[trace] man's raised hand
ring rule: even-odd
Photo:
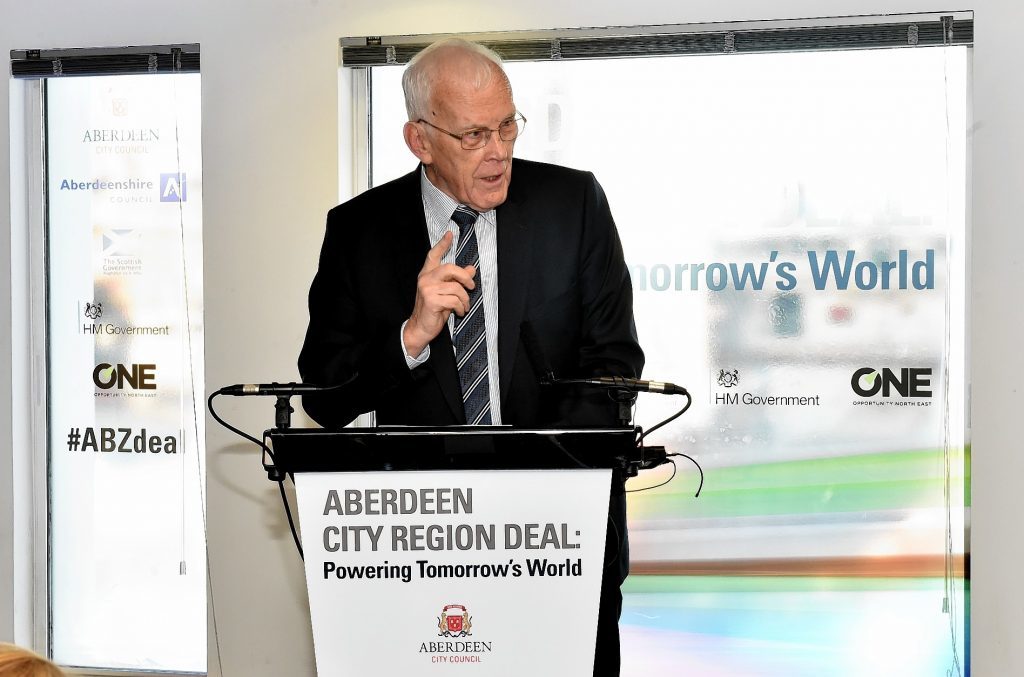
[[[442,265],[441,260],[450,247],[454,236],[449,230],[427,254],[424,264],[418,276],[416,297],[412,313],[405,326],[403,340],[407,353],[414,357],[420,355],[426,347],[446,326],[447,321],[452,311],[462,317],[469,309],[468,290],[475,288],[474,277],[476,271],[473,265],[461,267],[451,263]]]

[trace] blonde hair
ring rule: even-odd
[[[55,664],[43,657],[29,650],[11,644],[0,642],[0,677],[66,677],[64,672]]]

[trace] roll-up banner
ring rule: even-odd
[[[202,292],[199,74],[83,77],[47,82],[49,337],[49,407],[52,532],[52,593],[55,658],[72,665],[205,671],[205,560],[201,508],[201,416],[197,419],[194,395],[202,393]]]

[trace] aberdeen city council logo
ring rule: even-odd
[[[438,619],[438,636],[449,637],[463,637],[471,635],[471,631],[472,625],[471,618],[465,606],[457,604],[451,604],[443,607],[441,614]]]
[[[717,381],[718,385],[728,388],[738,385],[740,379],[739,378],[738,370],[734,369],[731,371],[721,369],[719,373]]]
[[[94,320],[99,319],[102,315],[103,310],[101,302],[92,303],[86,301],[84,313],[85,317]]]

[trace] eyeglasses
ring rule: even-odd
[[[472,150],[482,148],[490,142],[492,133],[496,131],[502,141],[513,141],[524,131],[526,120],[522,114],[517,112],[515,116],[501,122],[497,129],[477,128],[460,133],[454,133],[439,127],[421,118],[416,122],[421,122],[460,141],[463,149]]]

